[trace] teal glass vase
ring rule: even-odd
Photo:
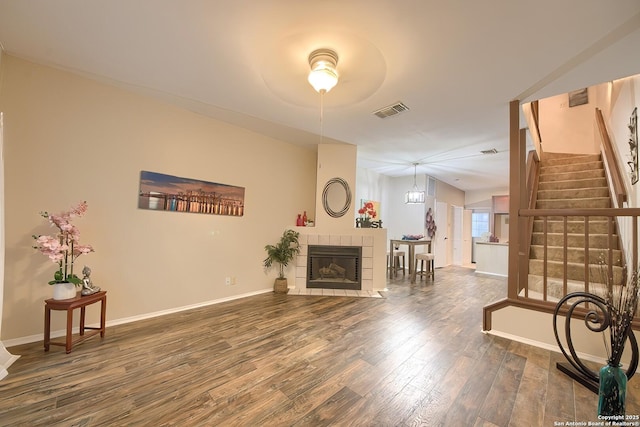
[[[627,384],[627,379],[625,371],[619,366],[606,365],[599,370],[599,392],[598,415],[625,415],[625,404]]]

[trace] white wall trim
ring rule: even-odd
[[[499,331],[491,330],[487,331],[482,331],[483,333],[508,339],[514,341],[548,350],[560,354],[562,354],[557,345],[553,345],[546,343]],[[590,361],[604,365],[607,363],[606,359],[582,352],[575,352],[582,361]]]
[[[106,323],[106,327],[110,327],[134,322],[198,308],[230,301],[256,295],[273,292],[273,288],[265,289],[218,299],[190,305],[133,316],[125,318],[108,321]],[[5,344],[8,347],[36,342],[44,340],[44,333],[12,339],[6,341]],[[51,331],[51,338],[56,338],[66,336],[66,330],[61,330]],[[76,327],[72,330],[74,334],[79,334],[79,327]],[[98,323],[85,326],[99,327]],[[0,371],[0,379],[2,378]],[[3,366],[0,363],[0,368]],[[13,356],[16,358],[20,356]]]
[[[4,273],[5,237],[4,208],[4,163],[3,130],[3,113],[0,111],[0,332],[2,323],[3,307]],[[9,374],[7,369],[21,356],[13,355],[6,350],[4,343],[0,340],[0,381]],[[2,56],[2,49],[0,49],[0,60]],[[0,68],[0,80],[2,77],[2,71]]]

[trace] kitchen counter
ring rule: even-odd
[[[489,274],[506,277],[508,273],[508,243],[494,242],[476,242],[475,252],[476,266],[476,272],[479,273]]]

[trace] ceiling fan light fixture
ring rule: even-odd
[[[308,81],[315,90],[320,93],[325,93],[330,91],[338,83],[339,75],[336,69],[338,60],[338,56],[335,51],[328,49],[319,49],[314,51],[310,54],[308,59],[311,70],[308,76]]]
[[[414,184],[413,189],[406,192],[405,197],[405,204],[420,204],[425,202],[425,192],[418,189],[416,182],[416,169],[418,164],[414,162]]]

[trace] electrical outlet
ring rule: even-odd
[[[231,285],[232,283],[231,277],[226,277],[225,280],[225,285]]]
[[[231,285],[236,285],[236,278],[235,276],[231,278]]]

